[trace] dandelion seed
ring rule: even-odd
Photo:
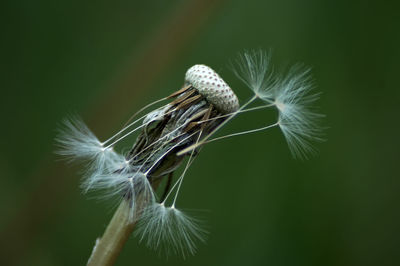
[[[306,158],[307,154],[314,153],[314,149],[311,142],[316,141],[321,141],[321,129],[318,125],[319,120],[324,116],[314,111],[312,108],[313,103],[318,99],[319,95],[317,94],[312,94],[312,83],[310,82],[309,69],[302,70],[300,66],[294,66],[289,71],[288,75],[280,81],[274,90],[274,102],[279,112],[279,125],[289,145],[289,147],[294,157],[301,158]]]
[[[105,152],[104,148],[102,144],[90,130],[81,119],[75,117],[70,119],[65,119],[63,124],[64,126],[61,130],[56,140],[59,147],[57,153],[64,156],[70,160],[92,160]]]
[[[277,122],[270,126],[279,126],[285,137],[294,158],[306,158],[308,154],[313,153],[315,151],[312,145],[312,141],[321,141],[321,129],[318,125],[319,119],[324,117],[312,109],[313,103],[318,100],[319,94],[312,94],[312,82],[309,74],[310,70],[297,65],[291,67],[286,76],[274,74],[270,62],[270,57],[266,52],[260,51],[253,51],[251,52],[246,52],[238,59],[238,66],[235,74],[254,92],[255,98],[250,99],[252,101],[258,98],[268,103],[275,105],[279,113]],[[269,128],[268,126],[263,128]]]
[[[271,62],[270,64],[271,58],[270,53],[262,50],[257,50],[253,51],[247,51],[240,55],[239,56],[236,62],[236,67],[232,68],[236,76],[255,93],[255,96],[261,99],[269,102],[273,97],[272,93],[272,89],[276,81],[272,71]]]
[[[174,207],[167,207],[162,203],[155,203],[147,208],[144,212],[138,225],[138,229],[135,233],[135,235],[139,236],[139,240],[145,242],[146,245],[154,250],[163,251],[167,254],[172,252],[184,256],[196,254],[196,241],[204,242],[206,233],[199,225],[199,221],[186,215],[186,214]]]
[[[115,169],[123,161],[123,157],[115,152],[112,148],[105,148],[101,142],[97,138],[90,130],[81,119],[77,117],[74,117],[69,119],[64,120],[64,126],[61,130],[56,140],[58,145],[57,153],[65,157],[70,161],[77,161],[81,160],[87,163],[87,168],[84,175],[83,189],[87,192],[91,188],[97,176],[112,172],[111,169]]]

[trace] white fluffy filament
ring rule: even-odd
[[[140,219],[135,235],[139,236],[140,242],[144,241],[149,248],[160,251],[164,250],[167,255],[172,251],[183,256],[192,255],[196,252],[196,241],[204,241],[206,233],[199,225],[199,221],[186,215],[186,214],[174,207],[167,207],[162,203],[155,203],[147,208]]]
[[[318,99],[318,95],[311,92],[313,87],[309,73],[309,69],[305,69],[298,65],[292,66],[286,75],[280,75],[274,74],[270,64],[270,58],[269,54],[263,51],[246,52],[238,59],[238,66],[235,73],[254,93],[256,97],[268,103],[274,104],[279,113],[278,124],[284,135],[292,154],[296,158],[307,158],[307,155],[315,151],[312,145],[313,141],[321,141],[321,129],[318,125],[319,120],[323,116],[314,111],[312,105]]]

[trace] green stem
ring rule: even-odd
[[[114,265],[125,244],[134,230],[140,215],[145,207],[143,199],[139,196],[135,205],[137,209],[134,211],[132,219],[132,214],[131,205],[129,199],[123,199],[106,229],[102,237],[97,239],[91,255],[87,264],[89,266],[109,266]],[[154,191],[157,189],[161,181],[161,179],[151,184]],[[163,171],[162,167],[158,170]]]
[[[130,215],[130,205],[128,201],[124,199],[119,206],[112,219],[106,229],[102,237],[97,239],[91,255],[88,261],[87,266],[103,266],[114,265],[127,240],[128,240],[131,234],[134,229],[136,222],[131,222]]]

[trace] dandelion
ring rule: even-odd
[[[320,130],[317,122],[321,116],[309,108],[318,97],[312,94],[308,70],[302,70],[297,66],[291,68],[285,76],[273,74],[268,53],[261,51],[244,53],[239,59],[236,74],[254,94],[251,99],[240,106],[237,96],[222,78],[207,65],[195,65],[186,72],[184,86],[169,96],[154,102],[141,109],[139,113],[163,101],[169,102],[151,111],[126,125],[114,135],[102,143],[79,118],[73,118],[65,121],[57,141],[59,148],[58,153],[71,161],[84,161],[87,165],[82,184],[84,192],[101,191],[104,197],[118,197],[122,202],[102,238],[97,241],[88,265],[106,265],[113,262],[133,229],[137,228],[135,235],[148,246],[157,250],[164,250],[168,253],[173,252],[185,256],[196,253],[196,242],[204,242],[205,231],[199,226],[199,221],[190,217],[175,206],[187,171],[205,143],[240,135],[263,131],[275,127],[279,127],[286,139],[293,155],[301,158],[313,151],[311,142],[320,139]],[[214,138],[214,134],[237,115],[259,109],[275,109],[279,112],[276,122],[258,128]],[[125,154],[118,153],[116,147],[121,141],[132,137],[136,131],[137,135],[132,148]],[[173,183],[173,173],[187,159],[182,173]],[[156,191],[160,183],[165,180],[164,191],[159,198]],[[256,102],[262,103],[254,107],[248,106]]]

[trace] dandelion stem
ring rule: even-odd
[[[114,265],[125,244],[134,230],[139,217],[132,219],[130,201],[124,198],[115,213],[107,227],[102,237],[97,239],[90,257],[87,264],[89,266],[109,266]],[[138,203],[135,205],[140,207],[135,211],[134,215],[139,215],[143,212],[144,204]],[[156,190],[160,182],[156,182],[152,184],[153,189]]]
[[[114,265],[114,264],[127,240],[128,240],[135,226],[136,222],[131,222],[130,215],[130,208],[129,201],[124,199],[121,203],[114,215],[112,219],[106,229],[102,237],[97,239],[91,255],[88,261],[87,265],[90,266],[103,266]]]

